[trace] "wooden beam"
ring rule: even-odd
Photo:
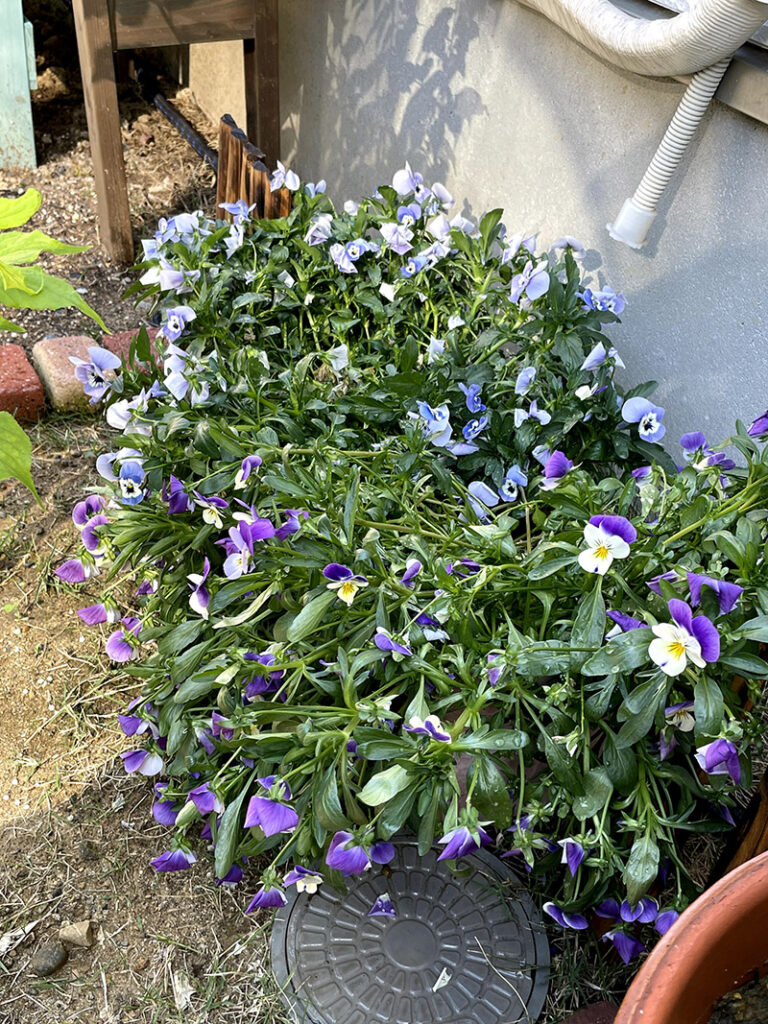
[[[253,35],[253,0],[113,0],[114,11],[115,49],[124,49],[244,39]]]
[[[267,166],[274,168],[280,155],[279,62],[279,33],[278,0],[255,0],[255,15],[252,22],[253,38],[244,41],[244,56],[246,91],[246,131],[249,139],[265,152]]]
[[[124,162],[108,9],[103,0],[74,0],[74,15],[97,198],[98,227],[102,244],[114,260],[131,263],[134,256]]]

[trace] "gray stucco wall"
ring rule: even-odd
[[[326,178],[334,201],[361,195],[390,177],[406,158],[430,180],[441,180],[472,216],[501,205],[509,230],[537,229],[543,246],[565,232],[581,239],[590,248],[587,263],[597,280],[624,292],[628,303],[623,322],[611,335],[626,363],[625,382],[658,379],[657,402],[665,407],[670,451],[685,430],[703,429],[712,442],[729,435],[736,415],[748,421],[768,407],[768,324],[766,314],[768,128],[715,104],[663,204],[647,247],[638,253],[610,239],[604,228],[636,186],[676,106],[683,87],[675,82],[641,79],[605,65],[546,20],[508,0],[281,0],[281,96],[283,158],[306,179]]]

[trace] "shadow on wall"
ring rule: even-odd
[[[339,199],[341,190],[359,190],[358,181],[371,188],[387,179],[408,159],[431,180],[446,178],[460,155],[461,137],[469,120],[486,111],[478,91],[462,83],[469,46],[480,34],[468,5],[445,6],[426,24],[419,22],[417,4],[382,3],[378,0],[343,4],[325,0],[310,5],[302,0],[289,11],[285,26],[312,37],[314,47],[302,51],[325,53],[325,60],[303,69],[284,83],[283,109],[293,112],[283,127],[283,151],[290,162],[299,151],[296,168],[305,179],[327,177],[331,194]]]

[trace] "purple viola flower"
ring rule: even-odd
[[[241,883],[243,876],[243,868],[238,864],[233,864],[225,875],[221,878],[217,878],[214,883],[218,886],[226,886],[231,887]],[[243,858],[244,863],[247,858]]]
[[[422,217],[422,208],[416,203],[412,203],[407,205],[402,205],[398,207],[396,215],[398,223],[402,224],[409,227],[416,223]]]
[[[492,652],[487,655],[487,665],[488,681],[490,686],[495,687],[498,683],[504,671],[506,666],[502,659],[504,656],[502,652]]]
[[[530,301],[536,301],[548,291],[550,280],[545,263],[541,263],[534,267],[533,261],[528,260],[522,271],[513,277],[510,284],[510,302],[517,304],[524,297]]]
[[[515,385],[515,394],[522,396],[528,392],[536,376],[536,369],[532,366],[528,366],[523,368],[518,374]]]
[[[707,662],[716,662],[720,654],[720,639],[716,627],[706,616],[700,615],[693,618],[691,608],[684,602],[678,599],[671,599],[668,605],[673,622],[654,625],[652,630],[656,638],[650,643],[648,652],[651,659],[667,675],[676,676],[684,672],[688,659],[699,668],[704,668]]]
[[[712,742],[697,748],[695,756],[700,767],[709,775],[729,775],[736,786],[740,783],[741,775],[741,768],[737,750],[733,743],[723,738],[720,738]]]
[[[378,627],[374,640],[375,645],[380,651],[391,653],[396,656],[412,656],[412,652],[409,647],[393,639],[389,632],[382,627]]]
[[[245,457],[242,461],[240,468],[237,472],[234,483],[234,489],[236,490],[244,488],[252,472],[262,465],[262,459],[257,455],[251,455]]]
[[[557,842],[562,850],[561,864],[566,864],[571,876],[575,876],[585,856],[585,851],[582,845],[574,839],[568,838]]]
[[[274,776],[268,776],[258,780],[260,784],[268,792],[267,796],[258,795],[251,797],[248,806],[244,825],[246,828],[259,826],[267,837],[280,833],[290,833],[297,827],[299,819],[296,811],[282,800],[292,798],[288,784]]]
[[[311,895],[315,893],[323,882],[323,877],[320,873],[297,864],[284,876],[283,883],[286,886],[295,884],[298,893],[306,892]]]
[[[735,584],[723,580],[719,580],[703,575],[688,572],[687,577],[692,608],[698,606],[701,601],[701,589],[705,586],[713,590],[718,597],[721,614],[727,614],[732,610],[743,592],[743,588]]]
[[[358,843],[352,834],[346,831],[337,831],[332,839],[326,857],[326,863],[329,867],[341,871],[342,875],[360,874],[370,867],[371,861],[363,846]]]
[[[392,186],[400,196],[404,196],[414,192],[417,198],[424,194],[425,188],[423,184],[423,177],[420,173],[412,171],[408,162],[406,161],[405,167],[395,172],[392,182]]]
[[[258,909],[272,909],[284,906],[287,902],[287,898],[282,888],[276,885],[269,885],[263,884],[259,889],[246,909],[245,913],[251,913]]]
[[[165,322],[159,331],[169,342],[175,342],[185,330],[187,324],[196,319],[196,313],[190,306],[182,305],[167,310]]]
[[[54,571],[57,576],[65,582],[72,583],[80,583],[84,581],[97,573],[96,567],[79,559],[71,559],[66,561]]]
[[[634,937],[627,934],[620,929],[615,929],[602,936],[603,941],[610,941],[625,964],[627,964],[635,957],[646,951],[647,947],[639,940]]]
[[[562,451],[556,450],[548,456],[544,468],[544,479],[540,486],[544,490],[550,490],[556,488],[562,481],[568,472],[573,469],[574,463],[566,457]]]
[[[380,230],[386,244],[392,251],[399,255],[403,255],[412,249],[411,241],[415,235],[405,223],[386,222],[380,226]]]
[[[186,869],[196,862],[197,858],[191,851],[179,849],[167,851],[149,862],[156,872],[171,872]]]
[[[135,642],[131,642],[127,637],[137,637],[142,627],[141,621],[134,617],[123,617],[122,622],[124,628],[113,632],[108,639],[105,646],[105,651],[111,660],[124,663],[137,657],[138,651]]]
[[[669,910],[659,913],[653,926],[659,935],[664,935],[680,916],[678,912],[674,910]]]
[[[583,303],[583,309],[595,311],[608,311],[618,316],[624,311],[626,304],[623,294],[614,292],[610,287],[597,291],[587,288],[579,296]]]
[[[188,792],[187,797],[187,802],[192,802],[202,816],[206,816],[212,812],[219,814],[223,813],[224,807],[222,802],[216,794],[210,789],[209,784],[206,782]]]
[[[218,496],[212,495],[209,496],[203,495],[196,490],[192,490],[195,498],[194,504],[198,507],[202,509],[202,516],[203,520],[206,524],[213,525],[219,530],[223,527],[223,521],[220,512],[229,507],[229,503],[224,499]]]
[[[77,503],[73,508],[72,515],[73,522],[80,528],[84,527],[91,518],[101,512],[106,504],[105,499],[101,495],[92,494],[85,499]]]
[[[473,830],[463,824],[452,829],[443,836],[438,842],[446,847],[437,859],[442,860],[450,860],[457,859],[472,853],[477,849],[491,843],[490,837],[482,827],[477,826]]]
[[[368,581],[365,576],[353,573],[348,567],[337,563],[329,563],[323,570],[323,576],[329,581],[326,585],[329,590],[335,591],[340,600],[349,606],[351,606],[357,593],[360,589],[368,586]]]
[[[465,396],[466,406],[469,412],[474,413],[481,413],[485,411],[486,407],[480,400],[480,393],[483,385],[479,384],[466,385],[460,382],[458,386]]]
[[[118,720],[122,733],[127,736],[141,735],[152,728],[151,724],[148,720],[137,715],[127,714],[118,714]],[[130,712],[142,702],[140,697],[132,700],[126,711]],[[147,703],[143,706],[145,710],[150,711],[151,705]]]
[[[527,411],[522,408],[518,408],[514,410],[514,425],[517,430],[528,419],[534,420],[546,426],[551,420],[551,414],[545,410],[538,410],[538,400],[533,400],[530,405]]]
[[[660,581],[665,580],[663,581],[674,582],[679,578],[677,574],[673,569],[652,578],[646,584],[648,588],[658,595],[662,596]]]
[[[163,770],[164,766],[163,761],[160,755],[149,751],[145,749],[136,749],[138,750],[124,751],[120,755],[124,762],[124,768],[127,773],[132,773],[136,772],[142,775],[149,776],[160,774]]]
[[[463,557],[456,563],[448,563],[446,566],[446,573],[449,575],[455,575],[461,578],[465,578],[469,576],[477,574],[482,568],[478,562],[472,559]]]
[[[237,526],[229,528],[228,539],[221,540],[215,543],[224,545],[227,552],[227,557],[224,563],[223,570],[228,579],[238,579],[249,571],[254,550],[254,544],[248,524],[240,520]]]
[[[244,696],[249,701],[264,693],[277,690],[280,682],[285,676],[285,670],[277,670],[269,672],[265,672],[252,678],[245,687]],[[276,661],[275,655],[269,652],[257,655],[249,652],[244,655],[245,660],[258,662],[267,667],[274,665]]]
[[[396,913],[391,899],[387,893],[383,893],[382,895],[378,896],[366,916],[370,917],[377,916],[395,917]]]
[[[234,735],[234,728],[221,724],[229,720],[219,712],[213,711],[211,717],[211,734],[215,737],[227,741],[233,739]]]
[[[143,466],[140,460],[127,460],[121,464],[117,479],[122,503],[128,505],[136,505],[144,500],[145,494],[142,487],[145,477]]]
[[[399,581],[404,585],[409,587],[413,586],[413,582],[422,569],[422,563],[417,559],[413,558],[407,560],[405,571]]]
[[[295,172],[288,170],[280,160],[277,160],[277,168],[272,174],[270,181],[270,189],[274,191],[283,187],[293,192],[298,191],[301,184],[299,177]]]
[[[250,215],[256,204],[249,205],[242,199],[238,199],[237,201],[230,203],[229,202],[219,203],[218,207],[224,210],[234,218],[234,222],[238,224],[251,219]]]
[[[612,345],[608,350],[600,340],[591,350],[579,368],[583,371],[592,371],[597,369],[605,363],[607,359],[611,359],[616,366],[623,367],[625,365],[620,358],[616,349]]]
[[[619,918],[626,923],[632,923],[637,922],[641,924],[648,923],[652,923],[656,918],[658,914],[658,903],[652,898],[647,897],[639,899],[635,905],[626,900],[622,902],[619,908]]]
[[[631,471],[631,474],[637,482],[639,486],[642,486],[644,481],[648,480],[652,472],[652,468],[649,464],[645,466],[637,467]]]
[[[544,904],[542,909],[562,927],[577,930],[585,930],[588,926],[588,921],[582,914],[569,912],[564,910],[555,903],[550,901]]]
[[[409,720],[408,724],[403,726],[404,731],[416,734],[427,735],[433,740],[440,742],[449,742],[453,739],[450,734],[445,728],[438,717],[434,715],[429,715],[423,720],[417,716],[412,716]]]
[[[102,514],[98,514],[89,519],[81,531],[81,539],[86,550],[93,554],[101,552],[102,546],[102,539],[96,531],[99,526],[103,526],[108,524],[109,520],[107,516]]]
[[[687,461],[691,461],[700,450],[705,450],[709,451],[705,435],[699,431],[694,432],[688,432],[681,436],[680,443],[684,451],[684,456]]]
[[[160,799],[153,802],[152,809],[152,816],[157,823],[166,826],[174,826],[179,812],[181,809],[181,805],[171,800],[164,800]]]
[[[628,632],[635,629],[642,628],[645,624],[640,620],[616,610],[607,610],[605,615],[609,618],[618,626],[620,632]]]
[[[90,395],[90,404],[96,404],[112,386],[114,371],[121,369],[121,361],[119,357],[106,349],[95,346],[88,348],[89,360],[84,360],[78,357],[70,356],[69,361],[75,365],[75,377],[82,383],[85,394]]]
[[[209,612],[208,608],[210,600],[210,595],[205,583],[210,571],[210,562],[206,555],[204,562],[202,574],[198,573],[192,573],[187,575],[189,586],[192,592],[189,598],[189,605],[191,609],[205,619],[209,619]]]
[[[574,237],[565,235],[555,240],[552,244],[553,249],[570,249],[574,258],[578,260],[584,259],[586,255],[586,249],[583,243]]]
[[[81,620],[88,625],[93,625],[107,622],[114,623],[120,619],[120,615],[118,610],[112,606],[102,603],[98,603],[76,611]]]
[[[168,511],[170,515],[175,515],[184,513],[188,511],[190,507],[190,501],[183,484],[175,475],[170,475],[168,485],[163,485],[162,494],[162,499],[168,503]]]
[[[753,422],[748,429],[748,434],[755,438],[764,439],[768,433],[768,409],[767,411],[753,421]]]
[[[633,397],[624,402],[621,409],[621,415],[625,422],[638,424],[639,435],[643,439],[650,442],[659,442],[664,437],[666,429],[662,423],[665,410],[663,408],[654,406],[648,399],[640,397]]]
[[[305,510],[286,509],[283,514],[287,516],[286,522],[276,530],[274,535],[277,540],[283,540],[300,530],[302,520],[307,520],[310,514]]]

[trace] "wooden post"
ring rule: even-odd
[[[103,0],[74,0],[74,15],[96,190],[99,234],[104,247],[114,260],[131,263],[134,255],[114,68],[112,42],[108,4]]]
[[[216,219],[232,219],[220,208],[220,204],[228,201],[226,186],[230,156],[231,132],[237,126],[230,114],[225,114],[221,118],[219,123],[216,210],[214,215]]]
[[[279,36],[278,0],[255,0],[254,38],[244,40],[244,57],[246,88],[246,131],[249,138],[267,154],[269,166],[274,167],[280,156],[279,64]]]

